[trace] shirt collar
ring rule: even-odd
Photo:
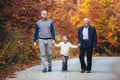
[[[62,43],[67,44],[68,42],[65,43],[65,42]]]
[[[90,27],[88,26],[89,27],[84,27],[84,29],[88,29]]]
[[[44,19],[40,19],[43,21],[46,21],[47,19],[48,18]]]

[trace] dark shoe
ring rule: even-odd
[[[65,72],[65,70],[62,70],[62,72]]]
[[[46,73],[47,71],[47,69],[43,69],[43,71],[41,72]]]
[[[64,72],[65,71],[62,67],[62,72]]]
[[[68,72],[68,70],[63,70],[66,72]]]
[[[52,72],[52,69],[49,69],[48,72]]]
[[[52,67],[50,65],[48,68],[48,72],[52,72]]]
[[[68,72],[68,70],[62,70],[62,72]]]
[[[68,70],[62,69],[62,72],[68,72]]]
[[[83,73],[86,71],[84,70],[79,71],[82,73]]]
[[[87,70],[86,73],[90,73],[90,70]]]

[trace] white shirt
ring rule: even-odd
[[[88,40],[88,28],[90,27],[84,27],[83,30],[82,35],[83,33],[83,40]]]
[[[58,43],[60,44],[55,44],[56,47],[60,47],[60,54],[66,56],[68,56],[69,50],[71,48],[78,48],[78,46],[75,46],[70,43],[70,42],[65,43],[63,42]]]

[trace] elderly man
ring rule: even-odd
[[[47,72],[47,68],[46,61],[47,63],[46,58],[46,52],[48,56],[48,72],[51,72],[52,70],[52,43],[56,42],[55,41],[55,37],[54,28],[52,21],[49,19],[47,19],[47,11],[46,10],[42,10],[41,12],[41,16],[42,18],[41,19],[37,21],[35,28],[34,39],[34,46],[36,46],[36,41],[38,36],[39,40],[39,44],[40,48],[41,58],[43,69],[43,73]]]
[[[81,71],[79,72],[84,73],[86,71],[88,73],[90,73],[91,69],[92,61],[92,53],[96,47],[97,42],[97,38],[96,29],[92,26],[89,24],[89,19],[88,18],[84,18],[83,23],[84,21],[84,26],[81,26],[78,31],[78,46],[80,46],[80,50],[79,57],[81,65]],[[84,58],[86,52],[87,60],[87,66],[86,64]]]

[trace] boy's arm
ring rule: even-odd
[[[74,45],[70,43],[70,47],[73,48],[78,48],[78,45]]]
[[[60,47],[61,43],[56,44],[55,42],[55,47]]]

